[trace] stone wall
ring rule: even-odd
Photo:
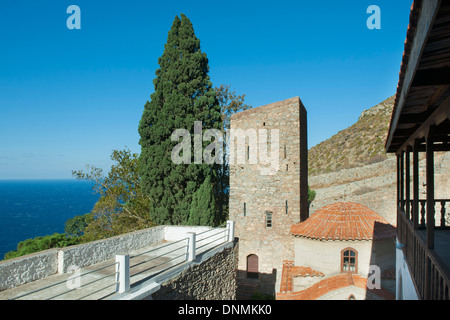
[[[162,284],[160,289],[149,297],[154,300],[235,300],[236,296],[236,274],[238,254],[238,243],[236,240],[233,246],[225,249],[199,264],[194,264],[176,276]]]
[[[54,249],[50,249],[36,254],[32,254],[22,257],[8,260],[0,262],[0,291],[2,291],[23,284],[47,277],[57,272],[57,258],[58,250]]]
[[[76,266],[80,268],[91,265],[114,258],[116,254],[125,254],[131,251],[145,247],[151,244],[162,242],[164,239],[164,226],[155,227],[105,239],[88,243],[60,249],[58,253],[58,273],[65,273],[68,267],[72,265]]]
[[[249,163],[255,151],[248,139],[243,150],[248,153],[245,158],[249,161],[245,163],[230,162],[230,196],[229,205],[230,219],[236,222],[235,236],[239,238],[240,245],[238,270],[245,272],[247,265],[247,257],[252,254],[258,255],[258,271],[260,275],[275,275],[279,278],[284,260],[293,258],[294,239],[290,234],[291,225],[300,221],[300,216],[306,219],[308,215],[307,196],[307,159],[306,110],[298,97],[233,114],[231,118],[231,129],[254,130],[258,133],[261,130],[279,130],[279,169],[272,175],[265,175],[261,173],[261,163]],[[272,222],[269,228],[266,224],[266,212],[272,213]],[[275,288],[270,289],[263,293],[273,294]],[[240,154],[236,145],[236,155]]]

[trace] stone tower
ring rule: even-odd
[[[253,283],[257,290],[264,293],[275,294],[275,289],[279,287],[283,260],[294,258],[294,243],[290,231],[291,225],[307,219],[309,215],[308,211],[307,172],[307,125],[306,110],[299,98],[296,97],[282,101],[255,108],[234,114],[231,118],[230,136],[230,188],[229,217],[235,221],[235,231],[239,241],[238,283]],[[264,161],[266,154],[270,156],[270,161]]]

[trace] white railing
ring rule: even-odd
[[[225,243],[234,241],[234,221],[227,221],[225,229],[224,225],[198,233],[192,232],[187,233],[185,238],[133,255],[129,253],[115,255],[115,262],[81,273],[80,269],[73,270],[74,274],[65,279],[35,290],[15,296],[11,300],[22,299],[41,299],[49,300],[58,298],[62,299],[79,300],[88,298],[103,291],[101,300],[117,294],[122,294],[130,291],[132,281],[136,282],[143,279],[148,280],[176,265],[195,260],[198,255]],[[35,294],[42,293],[48,290],[46,294],[39,296]],[[104,269],[115,267],[112,272]],[[134,259],[138,259],[136,263],[130,263]],[[113,281],[105,281],[111,276]],[[82,277],[86,279],[81,286]],[[99,271],[104,275],[98,276]]]
[[[67,279],[62,280],[32,291],[27,292],[14,297],[9,300],[15,300],[23,298],[28,299],[51,300],[57,298],[67,298],[67,295],[76,291],[77,290],[85,290],[92,285],[109,277],[116,275],[117,271],[113,273],[109,273],[104,276],[97,277],[93,280],[85,282],[81,285],[82,277],[87,277],[97,272],[119,264],[117,262],[82,273],[78,270],[72,270],[74,274]],[[81,296],[77,295],[76,299],[79,300],[83,299],[101,291],[105,290],[109,287],[116,285],[117,281],[112,282],[105,286],[103,283],[101,288],[96,287],[94,291],[88,292]],[[46,297],[42,299],[32,296],[38,293],[44,292],[48,290],[56,291],[56,293],[47,293]]]

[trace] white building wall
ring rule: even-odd
[[[307,266],[324,273],[326,277],[341,273],[341,251],[344,249],[349,247],[355,249],[358,253],[358,275],[367,276],[368,274],[371,258],[372,248],[372,241],[325,241],[313,240],[305,238],[295,237],[295,266]]]
[[[408,265],[402,250],[400,246],[401,246],[397,238],[396,245],[397,243],[396,250],[396,300],[419,300],[419,297],[416,291],[416,289],[409,270]]]

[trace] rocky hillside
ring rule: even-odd
[[[392,96],[379,104],[363,112],[356,123],[310,149],[308,152],[309,176],[313,176],[325,173],[335,172],[344,169],[359,167],[379,162],[387,159],[388,155],[385,154],[384,147],[393,107],[395,96]]]

